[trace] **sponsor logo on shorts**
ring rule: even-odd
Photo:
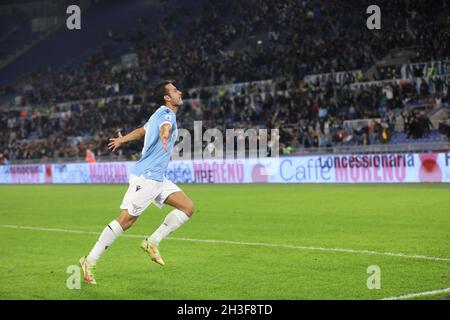
[[[136,188],[136,192],[140,190],[141,188],[141,186],[137,185]]]

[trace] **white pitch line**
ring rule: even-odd
[[[224,244],[250,246],[271,247],[306,250],[329,252],[339,252],[357,254],[376,255],[398,257],[413,259],[440,261],[450,262],[450,258],[446,258],[420,255],[411,255],[402,253],[382,252],[364,250],[360,250],[340,248],[329,248],[310,246],[306,246],[282,244],[255,242],[245,242],[225,240],[218,240],[198,239],[186,238],[168,237],[169,240],[182,241],[188,241],[201,243]],[[78,234],[88,234],[99,235],[99,232],[53,228],[27,226],[11,225],[0,225],[1,228],[20,229],[40,231],[58,232]],[[122,237],[137,238],[147,237],[145,235],[129,234],[123,234]]]
[[[447,289],[442,289],[429,291],[418,293],[409,294],[393,297],[389,297],[381,299],[382,300],[400,300],[413,298],[423,296],[432,295],[449,292],[450,294],[450,288],[445,288]]]

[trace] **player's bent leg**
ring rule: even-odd
[[[96,284],[95,276],[96,264],[100,257],[104,252],[114,241],[118,237],[122,234],[124,230],[121,224],[116,220],[114,220],[105,227],[100,236],[98,240],[92,249],[87,256],[80,259],[80,264],[82,268],[84,275],[84,279],[90,284]],[[131,227],[132,221],[130,225]],[[127,226],[126,224],[123,225]]]
[[[168,196],[164,202],[164,203],[169,205],[183,212],[189,217],[190,217],[194,214],[195,210],[192,200],[182,191],[178,191],[173,193]]]
[[[98,260],[104,252],[114,241],[118,237],[125,231],[131,227],[135,222],[140,214],[145,210],[160,192],[158,188],[161,182],[149,180],[140,177],[130,176],[130,184],[120,207],[121,211],[119,217],[111,222],[105,227],[98,240],[88,255],[80,259],[80,263],[83,269],[84,277],[87,282],[92,284],[96,283],[94,276],[95,276],[95,267]]]
[[[150,256],[153,261],[161,265],[165,264],[159,253],[158,248],[159,243],[169,234],[177,229],[187,221],[193,214],[195,210],[192,202],[183,191],[177,191],[172,193],[165,199],[164,203],[172,206],[177,209],[172,210],[165,218],[160,227],[149,237],[142,242],[141,246]]]
[[[124,209],[122,209],[120,214],[118,218],[116,219],[121,226],[123,230],[124,231],[128,230],[135,222],[137,220],[138,216],[134,216],[129,214],[128,210]]]

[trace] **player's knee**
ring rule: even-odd
[[[121,223],[120,223],[123,230],[124,231],[128,230],[133,224],[135,222],[132,220],[127,220],[129,221],[124,221]]]
[[[122,210],[122,211],[118,219],[117,220],[121,226],[123,230],[124,231],[125,231],[131,227],[137,219],[137,217],[131,216],[128,212],[127,210]]]
[[[194,214],[195,210],[195,208],[192,202],[190,203],[185,207],[183,211],[186,215],[190,217]]]

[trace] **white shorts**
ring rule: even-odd
[[[172,182],[165,178],[162,182],[154,180],[146,179],[142,176],[130,175],[129,182],[129,187],[120,206],[120,209],[126,209],[130,215],[138,216],[153,202],[157,207],[161,208],[164,206],[164,202],[169,195],[175,192],[181,191],[181,189]]]

